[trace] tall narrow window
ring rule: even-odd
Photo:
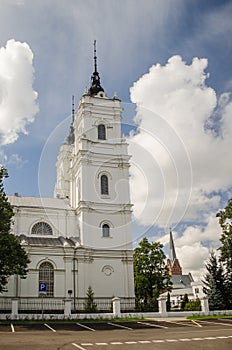
[[[110,228],[108,224],[103,224],[102,229],[102,236],[105,237],[109,237],[110,235]]]
[[[98,124],[98,139],[101,140],[106,140],[106,131],[105,126],[104,124],[100,124],[99,126]]]
[[[46,296],[51,297],[55,296],[54,295],[54,270],[53,265],[49,262],[42,262],[39,268],[39,284],[44,283],[46,284]]]
[[[108,195],[109,193],[108,178],[106,175],[102,175],[101,178],[101,194],[104,195]]]

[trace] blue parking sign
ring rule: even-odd
[[[42,282],[43,283],[39,283],[39,292],[46,292],[46,283]]]

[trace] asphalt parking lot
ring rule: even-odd
[[[45,348],[49,348],[49,350],[73,350],[77,349],[84,350],[111,350],[126,349],[136,350],[140,349],[149,350],[153,349],[158,350],[175,350],[196,349],[196,345],[199,350],[204,349],[227,350],[231,349],[232,343],[232,318],[230,319],[222,319],[200,320],[195,321],[187,320],[145,320],[129,322],[116,322],[112,321],[96,322],[85,322],[76,320],[71,322],[43,322],[26,323],[14,322],[6,324],[0,322],[0,350],[41,350]]]
[[[118,322],[107,321],[87,322],[79,321],[71,322],[50,322],[52,321],[44,322],[33,322],[29,323],[21,322],[13,322],[6,324],[0,322],[0,332],[33,332],[37,331],[48,332],[73,331],[71,332],[82,331],[90,332],[97,331],[111,331],[120,329],[122,330],[129,331],[143,329],[165,329],[179,327],[201,327],[190,320],[174,321],[160,321],[143,320],[139,321],[124,322],[126,321]],[[207,326],[207,324],[203,322],[203,326]],[[231,324],[232,326],[232,320],[230,320]]]

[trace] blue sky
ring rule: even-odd
[[[232,46],[231,1],[203,0],[117,0],[86,1],[76,0],[61,1],[57,0],[0,0],[0,78],[0,133],[2,137],[0,148],[0,162],[5,164],[10,176],[5,183],[6,193],[11,194],[17,192],[21,195],[38,196],[42,190],[42,195],[52,196],[55,177],[55,156],[61,143],[68,132],[71,109],[71,96],[75,95],[76,104],[90,83],[93,66],[93,41],[97,39],[98,67],[102,84],[108,96],[112,98],[115,89],[125,108],[124,124],[134,125],[131,101],[146,111],[138,125],[157,138],[155,123],[169,131],[173,141],[172,145],[166,145],[167,150],[174,149],[182,139],[187,150],[184,154],[184,148],[171,155],[178,171],[178,181],[185,181],[187,177],[192,184],[179,185],[179,194],[183,192],[186,198],[181,195],[170,204],[167,200],[173,197],[171,180],[167,177],[166,184],[170,182],[170,187],[166,187],[165,198],[162,202],[158,188],[153,186],[161,172],[173,173],[164,162],[165,154],[157,153],[163,158],[160,164],[157,159],[151,170],[137,158],[134,162],[143,168],[139,174],[131,173],[137,188],[143,187],[142,171],[148,184],[147,193],[152,197],[143,208],[143,203],[146,194],[139,191],[131,196],[135,205],[135,228],[141,235],[145,232],[154,239],[161,239],[166,245],[168,228],[172,226],[176,237],[177,251],[184,268],[199,271],[211,248],[218,247],[219,232],[214,216],[218,209],[224,206],[231,195],[231,169],[221,160],[229,160],[230,142],[222,132],[230,128],[232,78],[231,69]],[[11,48],[16,54],[11,67],[8,59],[8,69],[16,72],[10,85],[6,69],[4,53],[11,51],[7,42],[13,38]],[[200,133],[200,122],[206,128],[206,120],[210,130],[219,130],[223,143],[213,138],[203,141],[205,135]],[[180,121],[174,111],[172,115],[158,103],[175,105],[175,100],[178,104]],[[193,143],[185,142],[186,128],[192,128],[197,131],[192,133]],[[161,210],[154,197],[168,209],[157,218],[155,213]],[[131,137],[131,154],[141,141]],[[16,51],[15,42],[26,43],[27,47]],[[10,86],[11,98],[4,106],[4,97]],[[150,125],[147,109],[156,115]],[[199,105],[199,120],[191,111]],[[201,79],[205,80],[200,88],[201,99],[197,93]],[[185,118],[190,122],[177,129]],[[151,142],[149,146],[144,146],[148,155],[149,147],[157,146]],[[213,167],[219,160],[220,173]],[[188,91],[181,100],[180,91]],[[183,163],[177,163],[182,154]],[[168,60],[178,55],[180,59]],[[197,99],[189,101],[192,94]],[[199,58],[193,65],[193,57]],[[153,73],[148,70],[154,65]],[[183,114],[183,105],[187,113]],[[22,59],[23,54],[28,60]],[[169,96],[168,101],[163,96]]]

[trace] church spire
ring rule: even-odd
[[[90,89],[89,88],[89,93],[91,96],[95,96],[97,93],[101,91],[104,92],[104,89],[101,87],[100,82],[100,78],[99,74],[97,70],[97,63],[96,46],[96,40],[94,40],[94,71],[91,78],[92,79],[92,83]]]
[[[171,228],[170,231],[170,236],[169,251],[169,257],[171,261],[171,263],[173,263],[175,258],[176,259],[177,259],[175,249],[173,238]]]
[[[169,274],[172,275],[182,275],[182,268],[176,255],[174,243],[173,237],[171,229],[170,230],[170,237],[169,254],[169,258],[167,262],[167,266],[169,270]]]

